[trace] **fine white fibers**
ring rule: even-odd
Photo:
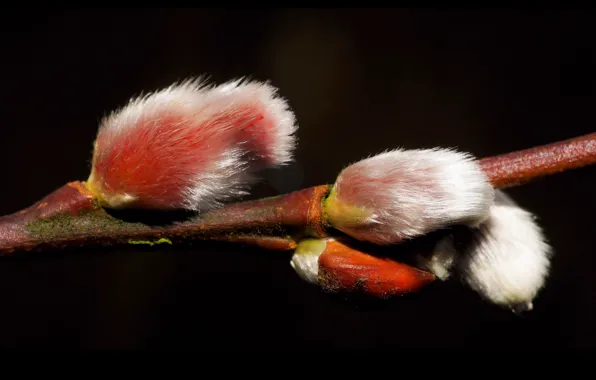
[[[516,205],[503,191],[497,191],[495,205],[491,207],[489,219],[474,233],[474,238],[459,266],[464,280],[469,286],[485,298],[496,304],[510,308],[516,311],[533,309],[533,301],[537,294],[544,285],[550,269],[550,261],[552,254],[552,249],[547,243],[541,229],[536,222],[532,214]]]
[[[488,215],[488,211],[494,200],[494,190],[476,160],[467,154],[448,149],[434,149],[406,150],[396,149],[357,162],[347,167],[340,173],[334,186],[337,200],[340,204],[353,206],[367,211],[371,216],[355,225],[339,225],[337,228],[358,239],[379,244],[391,244],[415,237],[455,224],[477,225],[485,220]]]
[[[417,263],[419,267],[434,274],[439,279],[445,281],[451,277],[453,267],[457,264],[458,255],[453,240],[453,236],[447,236],[438,241],[431,254],[428,258],[419,254],[417,257]]]
[[[332,241],[334,238],[327,238],[325,239],[307,239],[300,241],[291,259],[290,264],[294,271],[298,274],[300,278],[309,283],[317,285],[318,281],[319,263],[319,258],[325,250],[328,241]]]
[[[253,106],[262,107],[262,112],[273,121],[274,129],[271,134],[272,140],[270,148],[276,165],[284,164],[291,161],[296,142],[295,134],[297,127],[295,116],[286,101],[277,94],[277,89],[267,83],[247,80],[242,78],[226,82],[219,85],[209,85],[202,78],[195,78],[176,83],[159,91],[153,92],[130,99],[129,104],[119,110],[113,112],[103,120],[100,129],[107,129],[113,132],[123,132],[130,128],[138,128],[142,121],[146,121],[142,127],[147,128],[158,125],[161,119],[170,115],[184,115],[197,124],[209,122],[213,117],[238,112],[238,106]],[[238,129],[237,125],[219,123],[220,132],[229,129]],[[114,133],[113,138],[118,136]]]
[[[320,255],[319,254],[301,253],[297,252],[292,255],[290,263],[291,266],[301,279],[309,283],[317,285],[318,281],[318,274],[319,266],[318,259]]]
[[[193,185],[185,187],[182,191],[183,198],[182,207],[186,209],[200,211],[206,211],[221,206],[224,202],[232,201],[248,194],[247,188],[254,183],[257,179],[244,157],[244,152],[240,148],[226,150],[222,152],[219,158],[213,160],[209,170],[199,172],[195,174]]]
[[[255,101],[261,104],[265,107],[264,113],[271,122],[272,128],[266,131],[261,131],[261,134],[254,136],[255,140],[262,138],[267,140],[262,155],[267,155],[268,162],[272,165],[285,165],[293,160],[292,156],[296,145],[296,136],[293,134],[297,131],[296,117],[285,100],[276,94],[278,90],[266,83],[254,82],[247,82],[243,79],[239,79],[234,81],[226,83],[218,87],[220,92],[240,97],[249,95],[253,97]]]
[[[247,194],[248,187],[256,181],[256,171],[286,164],[292,161],[297,138],[293,135],[297,128],[295,117],[285,100],[277,95],[277,90],[266,83],[239,79],[210,87],[199,78],[174,84],[167,88],[132,99],[125,107],[110,114],[101,123],[94,152],[93,169],[90,181],[105,201],[119,207],[116,203],[124,193],[131,202],[138,206],[152,208],[184,208],[203,211],[219,206],[224,202]]]

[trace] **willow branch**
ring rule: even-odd
[[[276,197],[235,203],[197,216],[192,216],[170,223],[157,225],[139,220],[129,220],[99,206],[93,194],[88,190],[83,182],[77,181],[65,185],[24,210],[0,218],[0,256],[20,251],[36,251],[96,245],[141,244],[181,244],[201,240],[212,240],[243,243],[259,246],[267,249],[284,251],[293,250],[299,240],[305,237],[323,237],[335,234],[333,227],[325,217],[322,204],[329,191],[329,185],[316,186]],[[482,159],[481,165],[495,189],[522,185],[546,176],[587,166],[596,163],[596,133],[533,148]]]
[[[596,133],[586,135],[519,151],[482,159],[481,164],[484,171],[495,188],[505,188],[522,185],[536,180],[542,177],[591,165],[596,163]]]

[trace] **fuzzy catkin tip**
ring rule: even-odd
[[[535,297],[544,286],[550,270],[550,262],[553,252],[533,214],[520,207],[502,191],[498,191],[495,205],[491,207],[489,219],[475,231],[473,241],[466,251],[459,265],[464,281],[484,298],[495,304],[509,308],[516,312],[532,310]]]
[[[210,86],[196,79],[174,84],[167,88],[132,99],[126,106],[112,113],[101,121],[94,147],[92,169],[87,184],[105,207],[119,208],[130,207],[164,209],[188,209],[203,211],[220,206],[224,202],[235,199],[247,194],[247,189],[256,179],[256,171],[287,164],[292,161],[296,142],[294,134],[298,127],[293,113],[285,100],[277,95],[277,89],[266,83],[241,79]]]
[[[301,241],[300,241],[290,261],[291,268],[299,275],[299,277],[303,280],[311,284],[317,285],[319,281],[318,277],[319,273],[319,262],[318,262],[320,255],[324,252],[328,241],[333,239],[306,239]]]
[[[327,200],[325,207],[331,223],[334,227],[355,238],[377,244],[394,244],[455,224],[478,225],[487,218],[489,209],[494,200],[494,190],[477,161],[467,154],[448,149],[403,150],[397,149],[367,158],[346,167],[339,175]]]
[[[550,260],[552,256],[552,249],[546,241],[545,237],[533,214],[520,207],[501,190],[496,190],[495,205],[490,207],[489,217],[478,228],[466,228],[465,232],[461,230],[441,239],[429,257],[418,257],[419,266],[433,273],[443,281],[456,276],[483,298],[496,305],[518,312],[532,310],[534,300],[539,292],[544,286],[550,270]]]

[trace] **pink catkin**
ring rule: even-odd
[[[227,199],[244,194],[244,189],[252,180],[252,173],[262,168],[284,164],[290,160],[294,143],[293,133],[296,129],[293,115],[283,100],[275,96],[275,89],[267,85],[254,82],[246,84],[237,81],[206,89],[193,82],[187,82],[133,101],[128,106],[104,119],[97,136],[94,154],[92,186],[98,189],[109,205],[112,195],[127,196],[126,206],[150,208],[181,208],[208,209]]]
[[[478,164],[470,155],[449,149],[407,150],[396,149],[357,162],[345,168],[339,175],[335,183],[334,198],[327,210],[332,216],[335,227],[358,239],[379,244],[394,244],[406,239],[413,238],[452,224],[462,223],[478,224],[487,217],[488,210],[494,199],[494,191]],[[351,219],[343,217],[341,213],[334,209],[342,205],[359,209],[366,218]]]

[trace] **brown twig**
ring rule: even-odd
[[[273,250],[292,251],[300,239],[307,236],[322,237],[334,233],[332,227],[325,217],[322,205],[329,189],[328,185],[317,186],[272,198],[235,203],[183,221],[163,226],[155,226],[137,221],[129,222],[98,206],[95,199],[82,182],[72,182],[58,189],[30,207],[16,213],[0,218],[0,255],[21,251],[40,250],[92,245],[137,244],[176,244],[196,240],[216,240],[247,243]],[[480,164],[496,189],[520,185],[548,175],[582,167],[596,163],[596,133],[543,146],[483,159]]]
[[[524,184],[545,176],[583,167],[596,163],[596,132],[587,135],[515,152],[482,159],[481,164],[484,171],[495,188],[507,188]]]

